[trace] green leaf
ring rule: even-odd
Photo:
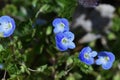
[[[108,38],[109,40],[113,40],[116,39],[116,35],[113,33],[109,33]]]
[[[47,65],[42,65],[44,66],[40,66],[38,69],[37,67],[37,71],[42,72],[47,68]]]
[[[69,57],[66,62],[68,67],[70,65],[73,63],[73,59],[70,57]]]
[[[0,52],[3,51],[4,51],[4,49],[2,45],[0,43]]]
[[[75,80],[74,76],[71,74],[70,73],[69,78],[68,76],[66,80]]]
[[[46,35],[50,35],[52,32],[52,26],[48,26],[46,30]]]
[[[113,80],[120,80],[120,72],[118,73],[114,76]]]

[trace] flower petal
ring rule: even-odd
[[[111,68],[113,63],[112,62],[108,62],[108,63],[102,65],[102,68],[106,70],[110,69]]]
[[[71,43],[68,43],[68,48],[73,49],[75,48],[75,44],[73,42],[69,42]]]
[[[56,42],[61,42],[61,41],[64,37],[64,33],[60,33],[56,34],[55,38]]]
[[[90,65],[94,64],[94,58],[89,58],[91,59],[85,59],[81,62],[83,62],[88,65]]]
[[[114,62],[115,60],[115,55],[114,57],[113,53],[109,52],[107,53],[106,53],[109,57],[110,58],[110,62]]]
[[[61,21],[66,25],[64,26],[69,26],[69,23],[67,19],[65,18],[61,18]]]
[[[58,27],[54,28],[53,32],[56,34],[64,31],[64,29],[59,29],[61,28]]]
[[[52,24],[55,28],[57,25],[58,24],[61,22],[61,19],[59,18],[57,18],[53,20]]]
[[[93,51],[88,54],[92,57],[93,57],[97,56],[97,52],[95,51]]]
[[[68,49],[68,47],[60,42],[56,42],[56,44],[57,48],[61,51],[64,51]]]
[[[101,65],[103,62],[102,58],[100,58],[95,61],[96,65]]]
[[[93,50],[89,47],[84,47],[81,51],[80,53],[88,53],[92,51]]]
[[[71,41],[75,40],[74,39],[74,34],[71,32],[64,32],[65,36]]]

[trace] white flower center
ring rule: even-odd
[[[1,30],[0,31],[3,32],[3,33],[8,31],[11,30],[12,26],[12,24],[8,22],[9,23],[6,22],[2,22],[4,23],[0,23],[0,28]]]
[[[62,23],[59,23],[58,25],[58,29],[62,31],[63,29],[64,31],[64,26],[66,26]]]
[[[102,58],[101,59],[104,65],[105,64],[110,60],[110,58],[106,56]]]
[[[59,24],[61,28],[64,28],[65,25],[62,23]]]
[[[62,41],[63,44],[67,44],[68,43],[68,39],[67,38],[63,38]]]
[[[3,23],[3,28],[5,31],[9,31],[12,27],[12,24],[10,23]]]
[[[85,53],[84,56],[84,58],[89,59],[90,58],[89,53]]]
[[[109,57],[104,57],[105,61],[109,61],[110,60]]]

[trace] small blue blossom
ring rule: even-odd
[[[1,17],[0,18],[0,37],[8,37],[13,34],[13,33],[15,29],[15,21],[13,20],[14,19],[8,16],[3,16]]]
[[[98,55],[98,59],[96,61],[97,66],[98,65],[102,65],[102,68],[106,70],[111,68],[114,61],[115,61],[115,57],[113,53],[105,51],[101,51]]]
[[[79,59],[83,62],[88,65],[90,65],[94,64],[94,58],[97,54],[97,52],[96,51],[92,51],[92,49],[90,47],[86,47],[82,49],[79,55]]]
[[[69,31],[69,23],[67,19],[63,18],[57,18],[55,19],[54,19],[52,23],[54,28],[54,32],[55,34],[61,32]]]
[[[73,41],[74,39],[74,34],[71,32],[63,32],[65,33],[60,33],[56,34],[55,38],[56,42],[57,49],[58,48],[60,51],[64,51],[68,49],[68,48],[73,49],[75,48],[75,45]]]

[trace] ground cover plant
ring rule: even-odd
[[[120,1],[118,0],[78,0],[1,0],[0,3],[0,79],[3,80],[120,80]]]

